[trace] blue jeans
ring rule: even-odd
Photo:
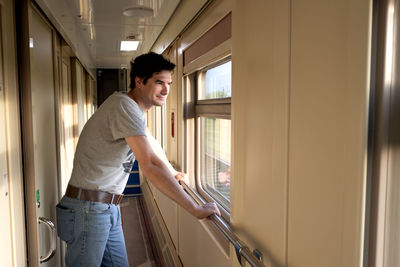
[[[67,243],[67,249],[65,259],[66,266],[116,266],[120,267],[125,266],[129,266],[127,256],[121,221],[120,205],[98,203],[100,202],[92,202],[71,198],[64,196],[60,201],[56,208],[57,218],[57,231],[59,238]]]

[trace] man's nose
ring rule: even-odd
[[[164,84],[162,87],[162,89],[161,93],[164,94],[168,94],[169,90],[169,85],[168,84]]]

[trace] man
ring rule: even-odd
[[[159,146],[146,129],[144,115],[153,106],[162,106],[165,102],[172,82],[171,73],[175,65],[156,53],[149,53],[137,57],[131,65],[131,90],[127,93],[116,92],[105,101],[85,125],[79,139],[75,154],[73,170],[66,193],[57,206],[57,228],[59,237],[67,243],[66,266],[128,266],[125,244],[121,224],[121,218],[119,204],[131,169],[135,159],[139,162],[140,167],[145,176],[162,192],[181,206],[198,219],[203,219],[215,213],[220,214],[215,203],[208,203],[199,207],[183,190],[174,177],[172,171],[177,178],[183,174],[175,172],[166,159],[160,159],[153,150],[151,146]]]

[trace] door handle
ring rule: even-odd
[[[40,257],[40,263],[46,262],[51,259],[54,255],[56,251],[56,245],[55,230],[56,230],[53,222],[50,220],[43,217],[39,217],[38,219],[38,223],[40,224],[43,223],[49,229],[51,233],[50,236],[51,247],[46,256],[42,257],[41,255]]]

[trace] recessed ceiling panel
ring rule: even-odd
[[[88,54],[87,58],[94,62],[84,62],[91,68],[118,68],[128,65],[130,60],[138,55],[149,51],[176,8],[180,0],[84,0],[69,0],[65,1],[53,0],[36,0],[40,6],[46,5],[45,12],[51,12],[50,19],[57,19],[57,25],[62,28],[62,32],[78,54]],[[120,52],[120,42],[123,40],[139,40],[139,45],[137,51],[125,52]],[[122,13],[128,9],[132,11],[133,16],[126,16]]]

